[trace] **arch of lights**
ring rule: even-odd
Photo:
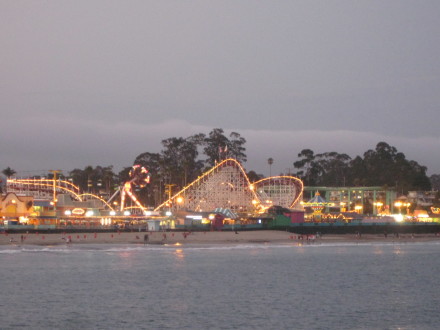
[[[244,169],[239,162],[234,159],[226,159],[218,164],[194,181],[172,196],[166,201],[158,206],[155,210],[165,209],[175,211],[181,210],[194,211],[211,211],[219,207],[223,208],[227,208],[235,212],[247,212],[262,211],[273,205],[277,205],[289,208],[296,207],[303,192],[303,184],[301,180],[295,177],[289,176],[270,177],[256,182],[252,184],[249,180]]]
[[[75,199],[81,200],[79,187],[68,181],[63,180],[45,179],[18,179],[9,178],[7,181],[7,189],[9,192],[20,193],[25,192],[32,195],[37,198],[50,198],[53,194],[55,190],[58,193],[68,193],[72,195]]]
[[[262,204],[269,208],[272,205],[276,205],[288,208],[293,208],[300,207],[299,201],[302,195],[303,189],[304,188],[303,183],[300,179],[292,176],[276,176],[262,179],[253,183],[255,191],[257,194]]]
[[[68,181],[63,180],[45,179],[15,179],[11,178],[7,180],[7,192],[24,193],[29,194],[37,198],[52,198],[54,195],[54,191],[59,194],[64,193],[68,193],[74,198],[79,201],[84,201],[84,197],[88,197],[97,199],[112,210],[114,209],[103,199],[99,196],[89,193],[85,193],[81,194],[79,187]]]

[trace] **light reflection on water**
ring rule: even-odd
[[[184,259],[185,255],[184,257],[184,250],[182,249],[176,249],[175,252],[175,256],[179,259]]]
[[[6,311],[2,319],[2,329],[17,327],[39,329],[67,327],[72,328],[114,329],[125,328],[146,329],[169,328],[205,329],[210,328],[241,329],[430,329],[437,328],[439,317],[440,290],[436,279],[440,269],[439,253],[440,244],[381,244],[287,245],[254,244],[235,246],[208,245],[204,246],[126,246],[104,245],[61,247],[0,248],[0,274],[3,279],[14,279],[2,286],[1,310]],[[32,311],[31,319],[22,311]]]

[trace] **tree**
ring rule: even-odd
[[[118,176],[118,181],[119,185],[121,185],[130,180],[130,175],[129,174],[132,168],[133,167],[125,167],[118,173],[117,178]]]
[[[385,142],[379,142],[376,146],[375,150],[368,150],[364,155],[364,162],[366,170],[365,177],[367,185],[377,185],[381,186],[386,185],[390,187],[395,187],[398,192],[403,194],[411,190],[430,190],[430,184],[429,179],[426,175],[427,168],[414,161],[408,161],[403,153],[397,151],[395,147],[389,145]]]
[[[198,137],[194,138],[190,137],[188,138],[170,138],[162,141],[164,148],[162,151],[164,173],[168,176],[170,182],[182,187],[197,177],[200,173],[201,169],[203,166],[202,161],[198,161]]]
[[[316,160],[315,155],[313,151],[309,149],[304,149],[297,155],[301,159],[293,163],[293,166],[299,170],[296,175],[303,180],[305,185],[313,186],[318,185],[320,181],[320,177],[322,176],[322,169],[319,164]]]
[[[204,140],[204,147],[203,152],[208,158],[204,161],[208,167],[213,166],[219,161],[223,160],[229,157],[233,158],[240,162],[246,162],[247,158],[244,145],[246,141],[239,133],[233,132],[228,136],[232,139],[228,139],[225,135],[223,129],[219,128],[214,128],[208,135]]]
[[[248,172],[247,175],[249,179],[250,183],[258,181],[264,178],[265,177],[261,174],[258,174],[254,171],[252,170]]]
[[[105,166],[107,167],[99,166],[93,167],[89,165],[82,170],[80,169],[75,169],[69,172],[69,175],[71,179],[73,184],[77,185],[81,191],[86,192],[97,194],[109,194],[113,192],[116,181],[117,183],[117,178],[113,171],[113,166]]]
[[[204,140],[204,146],[205,146],[203,150],[204,154],[208,157],[205,161],[208,167],[215,166],[216,162],[224,159],[225,149],[227,153],[227,147],[229,141],[225,135],[223,129],[219,128],[214,128]]]
[[[410,188],[416,190],[427,191],[432,189],[432,185],[430,180],[426,174],[427,168],[427,167],[419,165],[416,161],[411,161],[409,162],[412,174],[411,177],[412,182],[411,183]]]
[[[246,162],[247,161],[247,157],[245,153],[246,149],[244,147],[245,142],[246,144],[246,140],[242,137],[241,137],[239,133],[233,132],[230,135],[230,140],[228,146],[228,157],[229,157],[233,158],[242,163]]]
[[[269,176],[272,176],[271,167],[272,166],[274,161],[273,158],[269,157],[267,161],[268,161],[269,168],[270,172],[269,170]]]
[[[79,187],[80,190],[82,191],[86,191],[87,189],[87,178],[85,175],[83,170],[79,169],[75,169],[71,171],[70,170],[69,175],[72,181],[72,183]]]
[[[375,186],[394,187],[399,193],[403,194],[410,190],[430,190],[430,184],[429,179],[426,175],[426,167],[420,165],[416,162],[407,160],[404,154],[400,152],[394,147],[389,145],[385,142],[379,142],[374,150],[372,149],[366,151],[363,158],[359,156],[349,162],[348,171],[348,185],[357,186]]]
[[[157,180],[158,177],[160,177],[163,165],[163,160],[160,154],[156,153],[144,152],[136,157],[133,163],[133,165],[140,165],[146,168],[151,174],[152,175],[151,180]]]
[[[368,177],[367,170],[363,157],[358,156],[353,159],[350,162],[348,170],[347,180],[346,182],[347,186],[362,186],[366,185],[366,178]]]
[[[346,177],[348,173],[349,167],[349,163],[351,159],[347,154],[340,154],[336,152],[326,152],[315,156],[316,161],[318,165],[322,172],[319,184],[325,186],[345,186],[346,182]]]
[[[16,174],[16,171],[14,170],[9,167],[8,167],[1,172],[9,179],[11,177]]]
[[[365,179],[366,179],[366,185],[381,185],[396,186],[398,182],[398,164],[396,164],[396,157],[403,159],[402,155],[397,155],[398,153],[396,148],[391,146],[384,142],[379,142],[376,146],[375,150],[369,150],[364,153],[364,163],[367,171]]]
[[[117,182],[117,177],[113,170],[113,166],[108,166],[103,168],[102,178],[104,182],[105,186],[105,189],[110,192],[112,192],[115,190],[115,186]]]
[[[407,160],[404,154],[385,142],[379,142],[374,150],[372,149],[368,150],[364,153],[364,157],[358,156],[352,159],[346,154],[340,154],[336,152],[327,152],[315,155],[313,151],[309,149],[302,150],[298,156],[300,159],[294,163],[294,167],[298,169],[297,176],[301,178],[306,185],[347,186],[374,186],[395,187],[398,192],[403,194],[411,190],[428,190],[432,187],[429,179],[426,175],[427,168],[414,161]]]

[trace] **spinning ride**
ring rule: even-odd
[[[330,203],[320,196],[320,192],[316,191],[315,196],[307,202],[303,202],[303,206],[305,207],[309,207],[313,210],[313,214],[321,214],[325,207],[334,205],[332,204],[334,203]]]
[[[146,210],[144,206],[140,203],[136,196],[134,195],[133,190],[134,187],[141,188],[145,187],[150,181],[150,173],[146,168],[139,165],[134,165],[129,173],[129,181],[125,182],[120,191],[121,195],[121,199],[120,210],[123,211],[125,206],[126,196],[130,197],[130,198],[138,207],[144,211]]]

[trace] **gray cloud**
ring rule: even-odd
[[[4,1],[0,13],[0,108],[1,114],[0,133],[1,165],[28,171],[53,168],[68,169],[98,164],[118,167],[130,165],[135,156],[144,151],[160,152],[160,141],[165,138],[209,131],[216,127],[237,131],[248,140],[248,168],[267,173],[266,158],[275,158],[274,170],[283,171],[291,166],[301,148],[311,148],[317,152],[333,150],[355,155],[374,147],[377,142],[384,141],[394,145],[409,157],[427,166],[432,174],[440,171],[435,152],[439,146],[440,92],[440,45],[438,41],[440,2],[431,0],[416,3],[410,0],[394,1],[246,1],[101,1],[71,1],[31,2]]]
[[[112,124],[79,120],[51,120],[35,119],[24,120],[20,130],[16,130],[13,134],[0,136],[4,144],[2,151],[2,168],[10,166],[25,175],[25,173],[53,169],[61,169],[67,172],[75,168],[83,168],[89,165],[95,166],[100,165],[105,166],[114,165],[116,171],[127,166],[131,166],[136,156],[144,152],[161,152],[161,140],[171,137],[187,137],[198,132],[207,134],[214,128],[198,125],[193,125],[188,122],[177,120],[154,124],[150,124],[123,122]],[[358,131],[315,131],[303,130],[289,131],[225,129],[225,134],[236,131],[247,140],[246,144],[248,160],[244,165],[247,170],[252,170],[268,175],[267,159],[271,156],[275,160],[272,170],[272,174],[293,171],[293,163],[302,149],[309,148],[317,153],[331,151],[346,153],[353,157],[361,155],[369,149],[374,149],[377,142],[384,141],[394,146],[408,158],[428,167],[430,173],[440,173],[437,157],[432,151],[438,146],[440,139],[429,137],[405,138]],[[2,133],[6,127],[0,126]],[[4,159],[15,160],[10,163]]]

